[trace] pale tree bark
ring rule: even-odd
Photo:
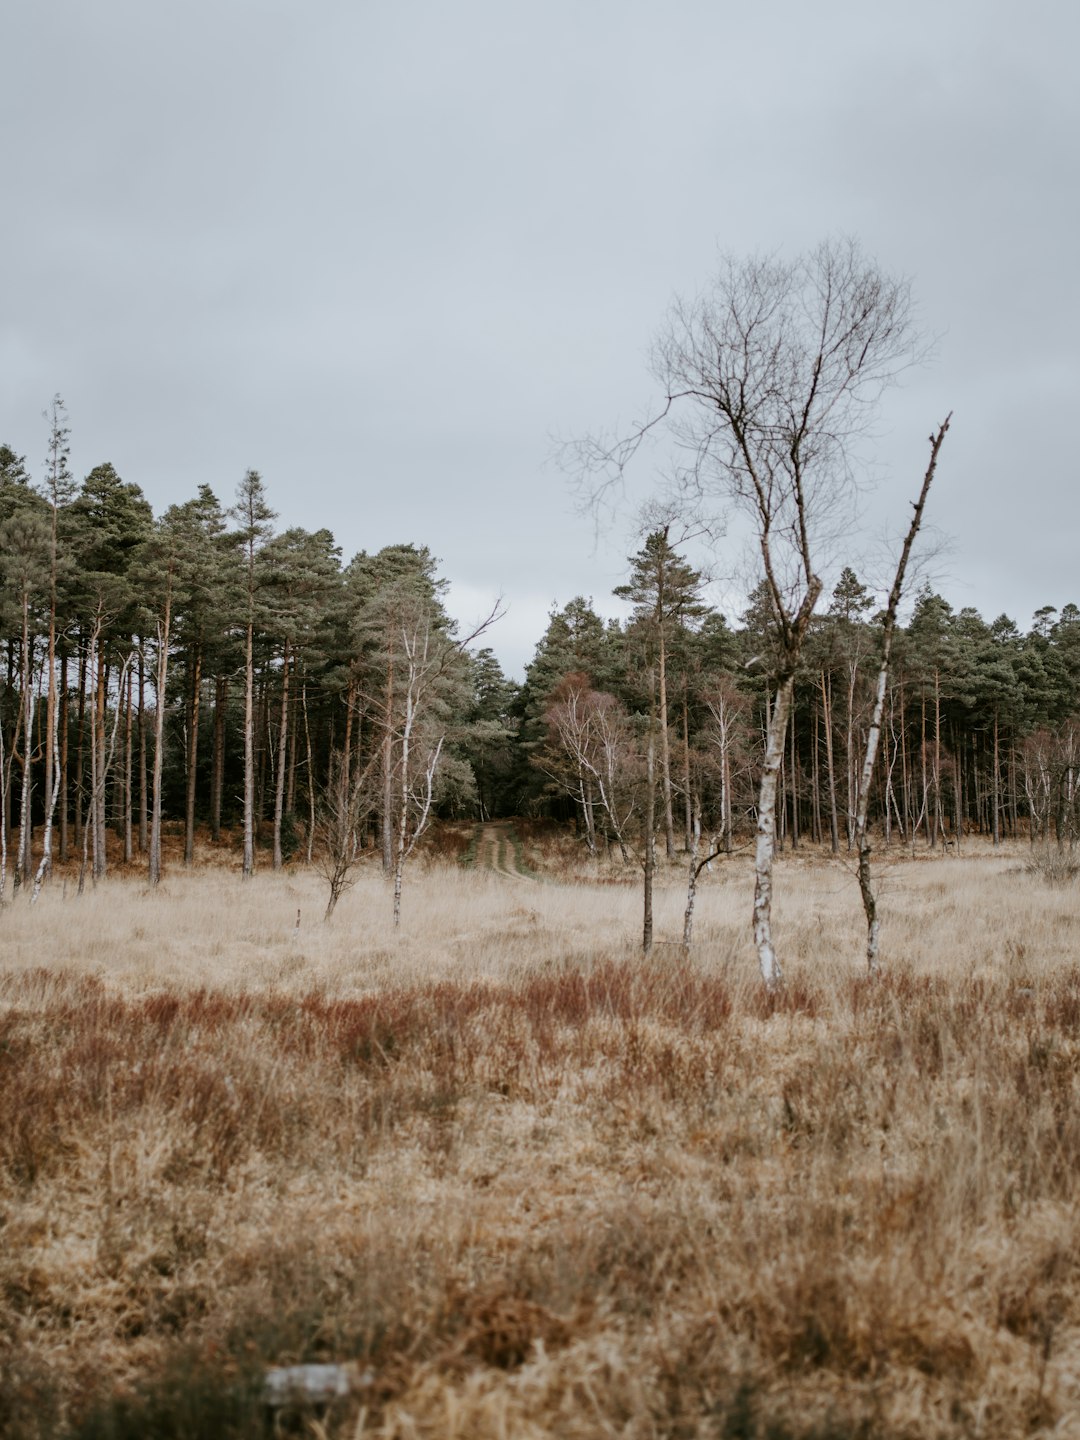
[[[83,800],[86,789],[85,766],[86,693],[89,663],[89,649],[85,633],[80,632],[78,667],[78,698],[76,728],[75,789],[75,810],[74,839],[77,850],[84,851],[83,838]]]
[[[138,645],[138,693],[139,781],[139,853],[144,856],[148,850],[148,778],[145,700],[145,664],[143,640],[141,636]]]
[[[152,790],[152,809],[149,854],[149,883],[155,886],[160,882],[162,871],[161,835],[162,819],[162,775],[164,752],[164,730],[171,621],[172,594],[171,577],[166,588],[163,614],[157,625],[158,663],[155,684],[155,725]]]
[[[999,744],[999,721],[997,709],[995,706],[993,726],[992,775],[991,800],[992,808],[992,835],[993,845],[996,850],[1000,844],[1000,767]]]
[[[668,860],[673,860],[675,853],[672,788],[667,688],[667,663],[665,625],[661,623],[659,639],[659,664],[658,668],[661,771],[664,813],[665,853]]]
[[[16,890],[24,883],[29,882],[32,865],[31,797],[32,793],[33,731],[34,702],[31,647],[32,643],[29,631],[29,594],[24,588],[22,599],[21,672],[21,698],[23,714],[22,720],[24,741],[22,759],[22,783],[20,797],[20,814],[13,885]]]
[[[391,874],[393,867],[394,764],[393,760],[394,666],[392,656],[388,661],[385,694],[385,730],[383,745],[382,782],[383,786],[381,828],[382,860],[384,872]]]
[[[245,649],[244,791],[243,816],[243,849],[242,872],[243,878],[251,878],[255,869],[254,830],[255,786],[254,738],[254,622],[250,617],[246,626]]]
[[[682,774],[684,809],[685,849],[689,855],[695,844],[695,808],[692,793],[689,730],[689,714],[688,681],[684,675],[683,680],[682,713]],[[697,822],[700,829],[700,819],[698,815]]]
[[[406,863],[429,824],[434,798],[434,785],[446,737],[435,703],[440,686],[455,660],[502,615],[501,601],[497,602],[488,616],[463,640],[452,640],[437,631],[429,614],[418,614],[401,625],[401,664],[397,683],[400,689],[400,726],[396,734],[399,758],[396,768],[399,778],[394,818],[393,889],[393,922],[396,929],[400,923],[403,883]]]
[[[656,866],[655,849],[656,790],[655,735],[651,725],[647,746],[646,766],[647,788],[645,816],[643,867],[643,932],[642,945],[643,953],[647,958],[652,951],[654,934],[653,895],[654,878]]]
[[[755,885],[753,914],[754,936],[758,952],[760,972],[767,987],[774,988],[782,982],[783,973],[775,951],[771,925],[772,879],[776,842],[776,809],[777,781],[783,757],[784,744],[794,685],[794,674],[781,681],[769,715],[766,745],[759,790],[755,858]]]
[[[54,704],[51,709],[53,731],[52,742],[48,750],[52,765],[51,787],[47,804],[44,832],[42,857],[37,869],[30,899],[32,904],[37,901],[43,884],[51,875],[53,822],[61,784],[61,771],[58,742],[58,707]]]
[[[60,659],[59,721],[59,758],[61,777],[59,804],[59,857],[62,864],[68,860],[68,814],[69,792],[68,757],[69,700],[67,679],[68,675],[68,657],[65,650]]]
[[[279,725],[277,763],[275,782],[275,797],[273,847],[273,868],[279,871],[282,867],[282,828],[288,748],[290,653],[289,643],[287,638],[284,643],[282,682],[281,716]]]
[[[47,694],[45,783],[50,789],[42,865],[35,880],[35,897],[43,879],[49,879],[52,867],[52,819],[58,796],[62,789],[60,782],[60,765],[57,753],[59,730],[57,710],[58,700],[56,680],[56,631],[58,576],[58,518],[60,505],[71,495],[71,478],[68,470],[69,440],[66,411],[61,397],[57,393],[51,404],[51,427],[46,464],[46,491],[50,506],[49,577],[49,619],[47,652],[48,686]],[[66,852],[66,835],[62,821],[61,853]]]
[[[118,703],[114,711],[111,733],[106,734],[103,726],[99,748],[96,722],[91,728],[91,771],[93,781],[82,826],[82,850],[77,892],[82,895],[88,862],[91,866],[92,881],[95,885],[105,872],[98,873],[96,861],[90,862],[89,852],[91,839],[96,842],[96,828],[93,817],[101,809],[108,776],[113,760],[123,707]],[[99,644],[103,621],[99,612],[95,619],[88,650],[88,667],[92,681],[97,687],[97,671],[105,669],[99,662]],[[120,689],[122,694],[124,680],[134,657],[129,654],[122,663],[120,674]]]
[[[859,786],[856,820],[859,883],[867,925],[866,959],[870,975],[876,975],[879,970],[879,945],[880,925],[871,872],[872,849],[868,824],[870,789],[881,731],[895,626],[910,555],[921,525],[926,502],[937,465],[939,454],[950,424],[951,412],[932,439],[930,459],[899,559],[882,626],[881,654],[873,707],[868,732]]]
[[[129,669],[123,694],[123,700],[125,713],[123,807],[123,851],[125,864],[130,864],[133,859],[134,756],[133,743],[134,718],[133,713],[133,688],[131,671]]]
[[[309,866],[312,862],[316,822],[316,806],[312,747],[307,702],[307,684],[305,676],[301,688],[301,707],[304,724],[307,787],[309,812],[306,857]],[[350,787],[351,761],[346,758],[350,749],[348,741],[342,761],[343,774],[341,788],[345,793],[349,793]]]
[[[711,741],[719,753],[721,787],[720,798],[720,832],[724,852],[730,855],[733,845],[733,796],[732,755],[735,745],[739,722],[745,718],[747,702],[731,681],[721,681],[705,692],[704,700],[712,721]]]
[[[91,820],[93,855],[93,878],[95,882],[104,877],[107,870],[107,841],[105,820],[106,802],[106,711],[107,667],[102,657],[100,635],[97,650],[97,667],[92,720],[92,745],[91,750],[93,781]]]
[[[630,740],[623,710],[615,697],[591,690],[582,683],[569,683],[555,693],[561,696],[550,705],[546,715],[550,738],[572,763],[572,784],[563,768],[555,764],[544,769],[558,785],[576,796],[582,807],[590,856],[598,851],[596,816],[598,806],[604,818],[606,836],[615,838],[624,861],[628,860],[627,829],[635,808],[635,798],[623,779],[629,763]]]
[[[827,683],[825,671],[821,670],[821,685],[826,756],[826,774],[829,802],[830,836],[831,851],[834,855],[839,853],[838,805],[837,801],[833,741],[833,728],[831,698],[831,686]]]
[[[185,811],[185,838],[184,865],[190,868],[194,861],[195,808],[197,785],[197,771],[202,682],[202,644],[197,638],[193,643],[191,687],[189,714],[188,766]]]
[[[225,733],[225,711],[227,699],[227,677],[219,674],[215,680],[213,747],[211,785],[211,811],[210,816],[212,840],[216,843],[220,840],[224,769]]]

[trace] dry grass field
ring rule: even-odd
[[[1080,1436],[1080,888],[1047,888],[1027,872],[1022,851],[894,863],[885,876],[882,979],[863,978],[858,890],[843,866],[785,857],[778,870],[776,929],[788,985],[772,998],[760,990],[748,934],[750,873],[741,859],[704,881],[692,957],[662,943],[646,964],[638,956],[639,893],[620,883],[548,883],[443,865],[410,874],[399,934],[381,876],[366,871],[326,926],[318,876],[171,871],[158,892],[119,876],[80,898],[57,882],[32,910],[22,897],[0,913],[0,1434],[11,1437],[248,1437],[278,1432],[390,1440],[584,1437],[848,1440],[854,1437]],[[326,1410],[266,1412],[260,1388],[266,1367],[308,1361],[348,1363],[352,1392]],[[674,875],[658,897],[658,936],[680,934],[683,889]]]

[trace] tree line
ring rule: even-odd
[[[627,621],[604,620],[584,596],[553,613],[520,686],[505,677],[491,649],[462,646],[444,606],[445,583],[428,548],[403,543],[343,562],[330,530],[277,530],[262,479],[248,471],[226,509],[208,487],[155,519],[139,487],[101,463],[76,486],[66,469],[67,426],[57,401],[44,477],[36,484],[12,447],[0,446],[0,542],[5,670],[0,698],[4,855],[16,885],[29,883],[42,864],[85,856],[89,875],[101,878],[112,855],[130,863],[138,854],[160,875],[162,822],[183,822],[185,864],[193,862],[197,828],[217,843],[225,830],[243,833],[242,871],[252,871],[261,846],[274,869],[296,854],[313,860],[329,793],[344,788],[352,797],[352,830],[393,871],[404,807],[407,846],[423,813],[462,818],[544,814],[576,825],[588,854],[614,850],[629,859],[646,823],[649,719],[655,720],[656,826],[668,859],[707,838],[730,852],[754,825],[767,714],[782,659],[764,585],[733,623],[708,603],[706,581],[684,556],[669,524],[646,534],[617,593],[634,607]],[[1080,754],[1080,609],[1044,607],[1025,635],[1004,615],[989,622],[924,587],[895,641],[869,813],[888,844],[961,845],[966,834],[1074,839]],[[878,602],[851,568],[844,568],[808,631],[795,674],[776,808],[777,845],[853,850],[860,774],[880,644]]]
[[[632,605],[626,622],[603,621],[583,596],[553,614],[520,686],[508,680],[482,639],[498,608],[462,637],[447,614],[438,563],[426,547],[405,543],[343,561],[330,530],[278,529],[261,476],[248,470],[227,509],[208,486],[155,518],[140,489],[105,462],[74,483],[65,408],[54,398],[41,477],[8,445],[0,450],[0,627],[8,655],[0,701],[0,883],[39,888],[58,859],[79,858],[79,883],[104,875],[111,853],[145,858],[152,883],[161,877],[163,824],[182,823],[185,864],[193,863],[199,826],[217,843],[226,829],[242,833],[242,874],[251,875],[263,848],[275,869],[297,853],[325,868],[334,905],[364,849],[379,851],[400,913],[403,868],[433,817],[544,814],[576,824],[589,854],[611,851],[643,868],[647,950],[657,845],[692,856],[685,936],[689,940],[699,850],[728,853],[750,833],[755,847],[754,931],[765,982],[781,978],[769,927],[775,849],[810,844],[858,853],[871,968],[876,964],[876,919],[869,865],[872,829],[887,844],[959,847],[970,832],[1074,843],[1077,825],[1080,610],[1041,610],[1025,635],[1004,615],[989,622],[924,587],[900,625],[907,567],[951,416],[931,436],[930,458],[884,609],[849,563],[826,588],[819,557],[847,534],[857,448],[883,389],[920,356],[907,286],[882,274],[853,241],[829,241],[797,260],[727,260],[701,298],[676,302],[652,352],[663,396],[655,413],[622,438],[580,441],[576,461],[598,504],[657,430],[668,432],[681,458],[644,524],[618,595]],[[736,621],[719,614],[685,548],[694,525],[714,525],[717,509],[742,513],[756,538],[759,582]]]

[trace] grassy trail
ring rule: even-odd
[[[489,870],[508,878],[534,884],[537,878],[521,868],[518,846],[512,831],[512,826],[507,822],[491,822],[480,827],[476,845],[476,868],[483,870]]]

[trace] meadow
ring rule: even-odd
[[[745,857],[717,865],[701,882],[693,953],[666,942],[641,959],[639,890],[613,872],[576,877],[537,852],[521,856],[540,880],[434,862],[410,873],[399,932],[381,873],[367,868],[324,926],[325,886],[316,874],[171,869],[156,892],[137,877],[115,876],[80,897],[58,877],[33,908],[20,896],[0,912],[0,1434],[18,1439],[298,1435],[333,1437],[791,1440],[1080,1434],[1080,889],[1028,874],[1022,848],[889,860],[883,871],[882,977],[863,975],[861,910],[851,869],[818,855],[779,861],[774,926],[788,981],[776,995],[761,989],[749,934],[751,872]],[[351,1392],[328,1406],[267,1411],[262,1391],[266,1367],[312,1361],[347,1365]],[[683,875],[672,870],[657,892],[657,937],[681,934]]]

